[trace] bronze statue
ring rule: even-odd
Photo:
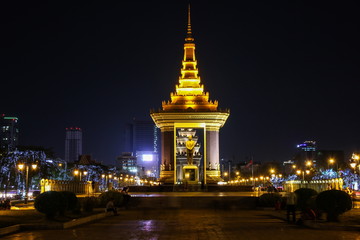
[[[192,136],[191,134],[188,138],[188,141],[186,141],[187,155],[187,161],[188,165],[192,165],[193,164],[193,160],[194,148],[196,143],[193,139],[192,141]]]

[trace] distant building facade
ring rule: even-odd
[[[65,161],[70,162],[76,162],[79,160],[79,156],[82,155],[82,132],[81,128],[75,127],[68,127],[70,128],[66,128],[65,147]]]
[[[18,118],[16,117],[8,117],[3,114],[0,119],[0,128],[1,126],[0,133],[0,149],[3,151],[11,151],[15,149],[18,144],[19,138]]]
[[[152,121],[140,120],[136,120],[134,119],[132,123],[127,124],[125,128],[125,138],[124,151],[122,155],[118,157],[118,162],[121,168],[132,173],[135,173],[139,176],[145,176],[158,177],[159,171],[159,149],[160,131]]]
[[[137,160],[136,156],[133,156],[132,152],[123,152],[121,156],[117,157],[117,165],[119,168],[121,173],[128,174],[137,174],[139,170],[139,168],[137,164]]]
[[[125,147],[124,152],[131,152],[135,153],[138,151],[148,151],[159,152],[159,130],[156,126],[152,121],[140,120],[133,120],[133,122],[126,125],[125,130]]]
[[[304,141],[304,142],[297,145],[297,152],[294,158],[294,163],[298,166],[303,166],[307,161],[311,161],[314,164],[316,164],[316,141],[311,141],[313,140],[309,141]]]

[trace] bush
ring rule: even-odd
[[[37,197],[36,198],[34,204],[35,209],[40,212],[46,215],[47,218],[51,219],[55,217],[58,213],[63,212],[66,210],[66,201],[64,196],[62,193],[55,191],[50,191],[42,193]]]
[[[69,211],[76,209],[78,203],[78,199],[75,193],[68,191],[62,191],[59,193],[63,194],[64,198],[65,198],[66,206],[66,210],[71,210]]]
[[[309,208],[313,209],[314,208],[314,204],[312,204],[312,197],[317,195],[318,193],[314,189],[306,188],[301,188],[294,191],[297,197],[297,203],[296,205],[299,210],[304,211]]]
[[[123,194],[117,191],[108,191],[99,195],[100,203],[101,207],[105,207],[108,201],[113,198],[114,200],[114,204],[116,207],[120,207],[123,203]]]
[[[85,212],[92,212],[95,206],[97,206],[97,198],[95,197],[86,197],[82,199],[82,207]]]
[[[339,221],[339,215],[351,209],[352,207],[352,201],[350,196],[346,192],[338,190],[328,190],[322,192],[317,196],[316,201],[317,208],[327,213],[327,221]]]
[[[274,207],[276,203],[282,200],[281,195],[278,193],[265,193],[259,197],[259,206],[264,207]]]

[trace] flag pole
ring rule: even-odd
[[[255,190],[255,184],[254,173],[253,169],[254,171],[253,167],[254,163],[253,162],[253,158],[251,155],[251,159],[252,165],[251,164],[252,170],[252,172],[253,186]]]

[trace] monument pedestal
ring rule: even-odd
[[[224,181],[221,177],[221,174],[219,170],[207,170],[206,173],[207,183],[212,184],[216,184],[216,183]]]
[[[164,183],[165,184],[169,184],[169,183],[173,184],[174,182],[174,171],[168,171],[162,170],[160,173],[160,177],[159,181]]]
[[[183,180],[189,184],[198,184],[199,180],[199,170],[197,166],[195,165],[186,165],[184,166],[183,167]]]

